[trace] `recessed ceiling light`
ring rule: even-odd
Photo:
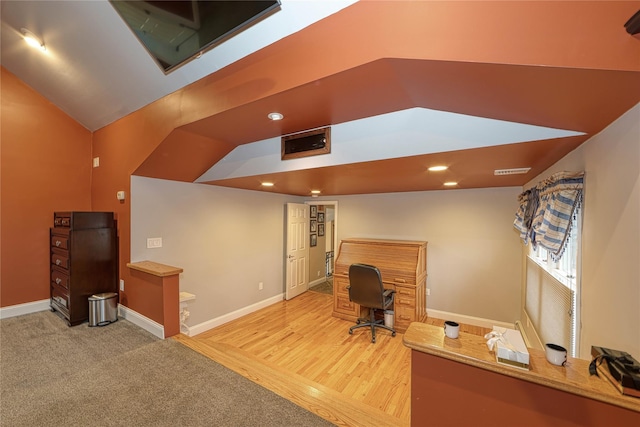
[[[319,194],[322,192],[319,190],[311,190],[311,194]]]
[[[46,51],[46,48],[43,42],[34,34],[30,31],[25,28],[21,28],[21,32],[26,43],[33,47],[37,48],[43,51]]]
[[[448,167],[446,166],[441,165],[437,166],[433,166],[428,168],[429,171],[443,171],[448,169]]]
[[[270,182],[262,182],[261,185],[265,187],[270,187],[274,186],[274,183]]]
[[[456,182],[450,181],[452,182],[446,182],[442,185],[447,186],[455,186],[459,184]]]
[[[274,121],[282,120],[284,118],[283,114],[276,112],[272,112],[268,114],[268,118]]]

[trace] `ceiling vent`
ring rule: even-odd
[[[529,172],[531,168],[527,167],[528,168],[520,168],[504,169],[494,170],[494,175],[498,176],[505,175],[525,174]]]
[[[285,160],[331,153],[330,127],[327,127],[281,137],[281,146],[282,160]]]

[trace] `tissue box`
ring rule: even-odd
[[[519,368],[525,370],[529,370],[529,353],[521,334],[518,330],[499,327],[494,326],[493,331],[502,334],[502,338],[495,343],[495,349],[496,359],[498,363]]]

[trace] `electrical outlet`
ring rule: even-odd
[[[259,282],[258,287],[259,290],[263,290],[263,282]]]
[[[426,295],[429,296],[430,296],[430,288],[427,288],[426,291]]]
[[[124,289],[125,283],[123,279],[120,279],[120,291],[124,291]]]
[[[93,160],[93,167],[96,168],[94,167],[99,167],[99,157],[94,157]]]
[[[160,237],[156,238],[148,238],[147,241],[147,248],[161,248],[162,246],[162,238]]]
[[[317,277],[320,277],[321,273],[322,272],[318,270],[317,273]]]

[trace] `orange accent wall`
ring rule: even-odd
[[[475,366],[412,350],[411,355],[411,426],[433,425],[438,426],[493,426],[502,424],[496,420],[509,420],[508,425],[569,427],[578,426],[603,426],[607,425],[626,426],[639,425],[640,413],[628,409],[520,379],[516,375],[510,376],[495,373]]]
[[[125,290],[121,298],[129,308],[152,318],[159,318],[162,294],[139,292],[126,265],[130,260],[131,214],[130,177],[138,169],[148,176],[164,177],[153,172],[171,168],[174,176],[190,178],[205,167],[185,161],[200,150],[208,156],[220,156],[239,142],[220,139],[205,134],[218,124],[214,118],[260,101],[276,110],[275,97],[304,85],[321,84],[323,79],[383,58],[413,59],[600,69],[636,70],[637,39],[627,37],[621,24],[638,9],[631,2],[607,2],[606,6],[589,2],[364,2],[357,3],[336,14],[232,64],[91,134],[3,69],[2,76],[2,306],[48,298],[47,270],[48,266],[47,231],[55,209],[114,211],[118,220],[120,247],[120,277],[125,280]],[[250,120],[228,120],[227,135],[236,135],[239,128],[262,126]],[[315,114],[331,120],[340,106],[318,105]],[[91,169],[91,156],[100,156],[100,168]],[[128,196],[124,202],[116,200],[116,191],[125,190]],[[195,135],[188,145],[180,141],[190,134]],[[216,147],[202,147],[208,137]],[[168,153],[177,158],[163,158]]]
[[[49,298],[49,229],[53,223],[53,212],[57,210],[91,210],[91,132],[71,118],[4,68],[1,66],[1,227],[0,306],[5,307]]]

